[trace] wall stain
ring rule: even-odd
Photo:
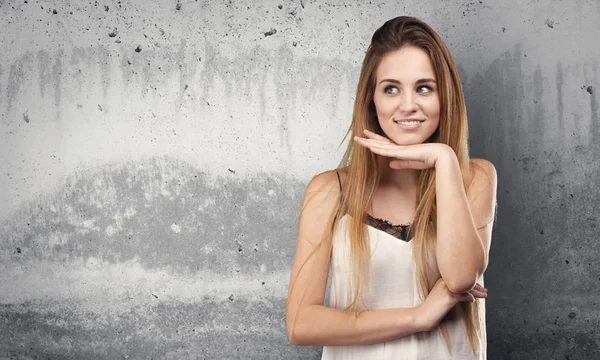
[[[9,74],[8,77],[6,93],[7,93],[6,100],[6,117],[11,113],[12,106],[16,103],[16,99],[21,87],[25,82],[25,78],[24,67],[29,65],[32,61],[33,56],[31,52],[27,51],[18,59],[10,66]]]
[[[52,76],[54,83],[54,98],[57,110],[61,104],[61,98],[62,90],[61,86],[63,73],[62,60],[64,56],[64,50],[60,48],[57,52],[55,59],[55,62],[52,68]]]
[[[228,274],[233,268],[247,274],[261,274],[261,265],[269,269],[285,269],[291,265],[295,243],[297,218],[304,184],[284,175],[258,174],[246,179],[211,179],[208,174],[186,163],[167,157],[161,157],[138,163],[126,163],[80,173],[69,177],[61,190],[45,197],[44,201],[30,204],[5,221],[0,228],[3,240],[1,246],[10,249],[21,247],[27,255],[14,260],[20,263],[52,259],[58,263],[80,258],[95,257],[114,264],[138,257],[145,268],[160,268],[167,267],[189,271],[199,268]],[[245,239],[253,239],[262,250],[245,252],[235,257]],[[171,227],[175,223],[181,231],[173,232]],[[60,240],[49,242],[53,237]]]
[[[260,124],[269,116],[274,116],[279,128],[280,145],[291,151],[290,137],[288,129],[290,120],[298,121],[297,112],[313,101],[326,102],[323,111],[328,118],[335,117],[338,110],[337,101],[344,83],[353,89],[360,67],[338,59],[302,58],[294,55],[293,45],[283,45],[274,51],[257,46],[244,53],[231,58],[220,53],[212,43],[207,41],[202,45],[189,46],[183,39],[179,44],[141,50],[141,44],[137,49],[141,52],[121,51],[116,59],[109,48],[101,45],[90,47],[74,47],[68,50],[58,49],[53,55],[43,49],[36,53],[37,69],[29,68],[34,55],[29,52],[23,55],[11,65],[6,103],[7,114],[11,113],[14,101],[29,77],[35,76],[42,96],[48,95],[48,89],[52,87],[55,106],[61,106],[63,87],[76,94],[84,94],[95,81],[100,82],[105,97],[111,92],[141,91],[143,97],[156,96],[169,87],[167,82],[170,74],[177,74],[179,78],[179,90],[176,94],[180,107],[189,106],[196,110],[209,102],[207,98],[214,96],[216,81],[224,87],[225,100],[230,101],[233,96],[243,96],[249,101],[256,101],[259,106],[258,120]],[[114,61],[120,70],[123,86],[118,88],[111,76],[111,65]],[[267,103],[270,93],[266,91],[268,78],[273,78],[276,103]],[[69,67],[64,68],[63,63],[67,58]],[[277,111],[273,115],[271,109]]]
[[[0,294],[0,353],[5,354],[22,354],[95,359],[113,355],[162,357],[176,349],[210,357],[237,356],[251,349],[253,354],[271,354],[273,347],[286,358],[318,356],[320,348],[290,346],[285,333],[285,290],[290,268],[295,250],[297,223],[304,184],[283,174],[259,174],[243,179],[236,177],[215,177],[183,161],[165,156],[109,165],[76,173],[69,177],[61,187],[41,200],[25,205],[0,225],[0,262],[6,268],[22,270],[5,272],[11,278],[23,280],[18,284],[0,280],[0,288],[9,290]],[[11,295],[10,286],[24,287]],[[205,295],[184,294],[193,289]],[[23,350],[21,343],[37,344]],[[237,276],[244,276],[245,281],[234,282]],[[87,346],[92,339],[97,343],[94,347]],[[182,282],[170,290],[174,282]],[[53,274],[47,281],[44,274]]]
[[[0,353],[4,356],[23,358],[115,359],[119,358],[140,359],[228,358],[247,358],[249,353],[254,358],[276,358],[295,359],[319,358],[321,350],[313,347],[297,347],[290,345],[285,334],[284,321],[279,317],[285,310],[285,301],[266,297],[263,302],[251,302],[240,298],[222,301],[204,297],[193,305],[174,301],[165,302],[158,299],[152,304],[138,306],[134,305],[124,313],[97,312],[89,311],[73,302],[38,301],[15,305],[0,305],[0,339]]]
[[[537,129],[542,129],[547,115],[546,114],[545,106],[544,106],[542,98],[544,92],[543,81],[544,83],[544,78],[542,74],[541,68],[538,66],[534,72],[533,77],[533,119],[533,123],[529,126],[529,130],[533,133]],[[526,121],[531,122],[531,119],[527,119]]]
[[[184,38],[179,46],[175,61],[179,69],[179,89],[178,102],[181,107],[184,103],[184,96],[186,96],[192,101],[197,98],[195,90],[191,89],[187,94],[186,91],[190,88],[187,84],[188,81],[194,81],[198,65],[198,61],[191,60],[195,58],[195,54],[191,56],[190,61],[186,61],[186,51],[188,51],[187,41]],[[196,50],[192,49],[193,53]]]
[[[107,48],[103,46],[99,46],[93,49],[97,59],[97,64],[100,68],[99,70],[101,79],[101,83],[103,91],[103,95],[105,99],[108,94],[111,83],[111,79],[112,71],[110,71],[111,54]]]
[[[596,139],[600,136],[600,107],[598,103],[598,95],[594,96],[594,90],[591,85],[586,88],[586,90],[591,96],[592,94],[590,103],[592,120],[590,124],[592,129],[591,133],[593,134],[593,138]],[[594,74],[594,79],[598,79],[597,62],[594,62],[592,66],[593,76]]]
[[[558,130],[563,134],[565,130],[564,121],[565,123],[564,112],[564,101],[563,90],[564,84],[562,64],[558,61],[557,66],[556,82],[557,86],[557,100],[558,122],[559,128]]]
[[[48,67],[48,64],[50,64],[50,57],[47,51],[39,50],[37,54],[38,64],[38,79],[41,96],[44,97],[48,86],[53,80],[53,79]]]

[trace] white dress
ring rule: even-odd
[[[459,360],[486,359],[485,317],[481,317],[481,326],[483,333],[479,354],[473,354],[467,335],[465,323],[461,316],[461,306],[457,306],[451,311],[452,319],[446,321],[452,344],[452,354],[448,351],[446,343],[439,329],[429,332],[422,332],[382,343],[369,345],[331,346],[324,346],[322,356],[323,360],[354,359],[360,360],[381,359],[395,359],[425,360],[454,359]],[[413,241],[405,242],[381,230],[368,226],[368,233],[372,255],[369,282],[363,291],[361,310],[374,310],[391,308],[414,307],[421,303],[418,293],[412,255]],[[352,297],[349,236],[347,232],[350,215],[343,215],[333,237],[333,249],[331,262],[332,272],[329,307],[344,309],[350,304]],[[484,302],[480,299],[481,309],[484,310]]]

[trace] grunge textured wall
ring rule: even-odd
[[[498,214],[486,279],[489,359],[592,359],[600,357],[599,311],[600,272],[598,240],[599,118],[599,62],[600,4],[596,1],[384,1],[150,1],[3,1],[0,7],[0,358],[136,359],[233,358],[320,358],[320,348],[290,346],[285,333],[284,314],[289,272],[295,248],[298,215],[304,187],[313,175],[336,166],[344,149],[338,147],[349,124],[360,65],[373,31],[392,16],[412,14],[431,24],[447,42],[460,69],[469,111],[471,156],[490,159],[499,171]]]

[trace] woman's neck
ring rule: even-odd
[[[382,157],[379,166],[379,170],[381,174],[381,178],[380,185],[392,187],[404,193],[411,193],[417,191],[420,170],[416,169],[403,169],[399,170],[390,168],[389,164],[392,158]]]

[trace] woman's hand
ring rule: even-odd
[[[369,148],[372,152],[382,156],[394,158],[390,163],[390,167],[394,169],[425,169],[435,167],[439,158],[446,156],[455,156],[454,151],[450,147],[445,144],[439,143],[428,143],[409,145],[399,145],[384,137],[365,129],[364,133],[367,138],[355,136],[354,141],[360,145]]]
[[[464,293],[454,293],[449,290],[441,277],[434,286],[423,303],[416,307],[418,327],[425,331],[430,331],[436,328],[449,311],[459,302],[473,302],[477,298],[487,298],[487,289],[477,283],[474,288],[468,292]]]

